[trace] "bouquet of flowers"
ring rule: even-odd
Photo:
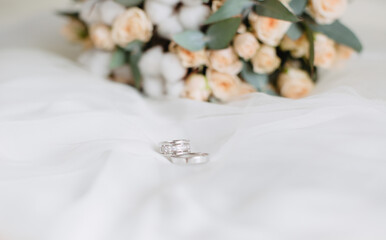
[[[306,96],[312,89],[317,79],[318,68],[327,69],[332,67],[341,60],[348,59],[354,51],[360,52],[363,48],[357,37],[338,20],[347,8],[348,0],[86,0],[77,2],[77,9],[59,13],[69,18],[69,23],[62,29],[62,33],[70,40],[83,44],[85,50],[78,60],[93,72],[116,81],[129,84],[150,97],[183,97],[203,101],[215,101],[226,102],[235,97],[258,91],[290,98],[300,98]]]

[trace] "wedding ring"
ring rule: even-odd
[[[188,140],[183,140],[178,140],[161,142],[160,145],[160,153],[166,156],[177,156],[185,154],[190,153],[190,141]]]
[[[209,160],[209,154],[205,153],[186,153],[188,154],[184,154],[177,156],[172,156],[171,155],[170,160],[173,164],[184,165],[195,165],[204,164],[208,162]]]

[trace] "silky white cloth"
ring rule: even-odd
[[[256,240],[320,240],[384,240],[386,236],[386,65],[385,36],[380,33],[381,27],[358,22],[356,26],[365,43],[366,52],[349,63],[347,67],[322,74],[321,82],[310,97],[295,101],[257,93],[226,105],[204,103],[181,99],[160,101],[146,99],[129,87],[94,77],[78,67],[75,63],[56,55],[38,50],[0,50],[0,240],[179,240],[183,239]],[[184,167],[172,165],[156,151],[157,142],[176,138],[191,138],[193,150],[211,153],[211,163],[202,166]],[[23,30],[6,30],[1,46],[19,46],[17,40]],[[34,48],[56,50],[52,41],[48,47],[41,43]],[[369,9],[357,0],[353,5],[354,10]],[[382,16],[374,14],[370,21]],[[374,12],[381,3],[373,6]],[[51,42],[45,38],[42,43]]]

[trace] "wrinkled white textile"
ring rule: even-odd
[[[385,36],[379,33],[377,26],[363,24],[359,31],[365,41],[366,52],[351,62],[347,68],[324,73],[320,83],[311,97],[296,101],[257,93],[227,105],[220,105],[183,100],[156,101],[145,99],[129,87],[97,78],[78,68],[73,62],[43,51],[21,49],[0,51],[0,239],[5,240],[202,240],[293,240],[386,240],[386,64]],[[192,140],[193,149],[211,153],[211,163],[202,166],[186,167],[172,165],[156,151],[157,142],[177,138],[187,138]]]

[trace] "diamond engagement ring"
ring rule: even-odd
[[[188,140],[175,140],[173,141],[169,141],[161,142],[160,147],[160,153],[166,156],[178,156],[183,154],[190,153],[190,141]]]
[[[188,140],[174,140],[172,141],[165,141],[160,143],[159,147],[160,153],[169,158],[169,159],[173,164],[184,165],[195,165],[207,163],[209,160],[209,154],[205,153],[191,153],[190,141]]]

